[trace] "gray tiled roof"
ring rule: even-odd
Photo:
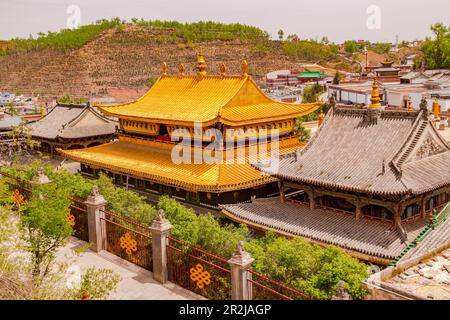
[[[16,126],[23,122],[23,120],[21,117],[17,116],[13,117],[9,117],[2,119],[0,119],[0,130],[9,130],[12,126]]]
[[[220,206],[231,219],[236,218],[243,222],[256,224],[264,228],[277,230],[291,235],[305,237],[322,243],[331,244],[353,251],[372,256],[392,260],[408,245],[402,242],[393,224],[365,219],[356,220],[354,216],[320,209],[311,209],[307,206],[288,202],[283,203],[277,198],[272,201],[264,201]],[[413,223],[403,225],[408,234],[408,242],[412,241],[425,227],[426,221],[422,219]]]
[[[369,117],[372,110],[362,109],[336,108],[328,113],[322,125],[304,149],[281,157],[278,168],[269,167],[267,161],[256,164],[261,170],[287,180],[292,180],[307,184],[335,188],[347,191],[390,196],[397,196],[403,194],[420,194],[450,183],[450,148],[428,119],[423,110],[412,112],[382,110],[376,121]]]
[[[449,217],[438,226],[420,242],[417,245],[417,246],[408,251],[406,255],[399,261],[402,261],[426,255],[428,253],[434,249],[446,244],[450,244],[450,219]]]
[[[32,135],[35,137],[39,137],[49,139],[56,139],[57,137],[66,138],[78,138],[102,135],[114,134],[117,122],[108,119],[101,115],[92,108],[85,105],[56,105],[49,113],[39,120],[28,125],[32,130]]]

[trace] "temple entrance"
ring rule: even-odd
[[[103,144],[99,142],[92,142],[94,143],[90,143],[87,147],[92,147],[97,146]]]
[[[71,150],[76,149],[84,149],[85,147],[81,145],[70,145],[67,149]]]
[[[434,196],[427,201],[425,206],[425,210],[428,211],[441,206],[446,203],[450,200],[449,194],[445,193],[444,193]]]
[[[376,205],[366,205],[368,206],[364,206],[361,210],[363,215],[364,216],[385,220],[393,221],[394,219],[394,214],[388,209],[384,207]]]
[[[334,197],[326,195],[324,195],[319,197],[315,198],[315,201],[316,205],[325,206],[323,207],[328,207],[345,211],[351,212],[351,213],[355,212],[356,208],[356,207],[345,199],[343,198]]]
[[[420,215],[421,211],[421,207],[420,206],[416,204],[412,204],[412,205],[407,206],[403,212],[401,219],[403,220],[406,219],[416,216]]]
[[[41,144],[41,148],[42,152],[49,154],[53,153],[52,152],[52,148],[50,144],[44,142],[42,143]]]

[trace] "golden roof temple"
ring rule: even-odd
[[[271,137],[271,133],[275,128],[279,134],[276,142],[280,154],[286,154],[303,146],[295,133],[294,127],[296,118],[311,113],[319,107],[320,103],[298,104],[280,102],[272,100],[263,93],[248,73],[248,63],[242,60],[240,75],[226,75],[226,66],[222,63],[220,67],[220,73],[216,75],[206,74],[207,66],[200,48],[197,57],[197,73],[193,75],[185,74],[185,66],[180,64],[178,74],[167,74],[167,64],[163,63],[161,75],[148,92],[136,101],[119,105],[97,106],[104,114],[119,118],[120,127],[118,140],[91,148],[72,150],[59,150],[62,156],[80,162],[82,174],[95,175],[102,171],[113,177],[116,183],[155,194],[168,194],[180,200],[199,205],[217,208],[218,204],[240,202],[250,200],[251,196],[266,196],[277,192],[276,179],[248,165],[249,151],[254,146],[250,136],[260,136],[263,131],[267,138],[262,145],[270,152],[274,142]],[[215,141],[209,129],[219,130],[225,140],[229,138],[245,142],[241,146],[245,151],[245,160],[231,163],[224,161],[213,163],[175,163],[172,158],[173,148],[179,143],[173,140],[173,134],[180,129],[195,140],[189,147],[192,152],[196,148],[207,149],[206,145]],[[201,137],[202,144],[195,146],[196,137]]]

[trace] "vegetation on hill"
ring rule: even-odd
[[[210,21],[205,22],[183,23],[175,21],[162,21],[158,20],[148,21],[141,19],[140,20],[133,18],[130,22],[124,21],[119,18],[115,18],[110,20],[102,19],[93,24],[85,25],[75,29],[62,29],[57,32],[39,33],[36,38],[15,38],[8,42],[8,46],[0,46],[0,55],[14,52],[27,51],[37,49],[48,48],[62,50],[74,49],[79,48],[95,38],[101,33],[109,29],[114,28],[122,29],[127,25],[133,25],[146,28],[161,29],[174,32],[172,36],[172,40],[180,40],[186,42],[197,42],[213,40],[266,40],[270,37],[267,32],[255,27],[236,23],[232,24],[227,24]]]
[[[289,40],[283,42],[284,53],[291,58],[302,60],[313,61],[317,61],[331,59],[335,57],[338,52],[338,47],[333,44],[326,44],[310,40],[296,41],[287,41]]]
[[[267,32],[256,27],[237,23],[229,24],[221,23],[212,21],[188,23],[182,23],[175,21],[165,21],[155,20],[147,21],[143,19],[132,19],[131,23],[138,26],[145,27],[167,29],[173,29],[177,38],[183,39],[185,41],[199,42],[213,40],[233,40],[237,39],[244,40],[266,40],[270,37]]]
[[[340,249],[332,246],[324,248],[301,239],[288,239],[269,233],[259,238],[252,238],[246,226],[222,225],[211,215],[198,215],[191,209],[185,207],[177,201],[166,196],[161,196],[156,208],[148,204],[143,197],[132,191],[116,187],[109,178],[102,174],[97,181],[83,179],[80,175],[74,175],[62,170],[55,171],[47,165],[45,172],[59,191],[71,195],[86,198],[94,184],[98,185],[100,192],[108,202],[109,209],[117,213],[149,225],[156,216],[156,209],[164,209],[167,217],[173,226],[172,235],[193,245],[201,247],[226,258],[230,257],[236,248],[238,241],[243,240],[246,248],[255,259],[254,269],[265,274],[274,279],[288,284],[306,293],[309,297],[317,299],[330,299],[336,291],[338,282],[342,280],[346,282],[348,292],[356,299],[362,299],[366,293],[361,281],[368,276],[367,266],[359,262]],[[9,173],[22,179],[29,180],[34,175],[41,164],[35,163],[28,167],[21,167],[3,168]]]
[[[8,47],[1,49],[0,54],[7,54],[13,52],[24,51],[28,51],[36,49],[48,48],[64,50],[80,48],[88,42],[94,39],[102,32],[106,30],[119,25],[122,23],[119,18],[108,20],[101,20],[94,24],[81,26],[76,29],[63,29],[57,32],[39,33],[35,39],[31,35],[28,39],[22,38],[15,38],[10,41]]]
[[[419,58],[416,62],[416,66],[421,66],[424,62],[426,69],[446,69],[450,68],[450,28],[441,23],[437,23],[430,28],[434,34],[434,39],[428,38],[426,39],[421,48],[423,56]]]

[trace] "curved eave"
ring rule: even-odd
[[[349,186],[326,182],[320,182],[316,180],[305,178],[296,178],[281,174],[271,174],[271,175],[280,179],[286,180],[294,182],[308,184],[313,185],[319,187],[323,187],[346,191],[351,192],[363,193],[372,195],[376,195],[388,197],[399,197],[412,194],[412,191],[406,189],[402,190],[380,191]],[[261,171],[267,173],[263,168],[260,168]],[[254,167],[258,168],[257,166]]]
[[[117,165],[107,164],[100,161],[88,159],[74,155],[73,155],[65,150],[57,148],[56,151],[64,157],[75,161],[87,164],[94,167],[111,170],[113,172],[131,175],[131,176],[145,178],[158,183],[175,187],[179,187],[189,191],[198,192],[222,192],[240,190],[246,189],[263,185],[269,183],[278,181],[277,179],[261,172],[261,178],[236,184],[213,184],[209,185],[203,184],[194,184],[178,180],[175,178],[170,178],[137,170],[129,169]]]
[[[218,123],[222,123],[226,125],[234,126],[251,125],[249,124],[265,123],[275,121],[280,121],[299,117],[310,114],[318,109],[321,105],[320,101],[315,103],[303,104],[296,104],[301,110],[270,117],[265,116],[262,114],[256,115],[250,119],[245,119],[241,120],[228,118],[224,116],[216,116],[212,118],[198,119],[197,122],[201,122],[204,127]],[[162,123],[170,125],[175,125],[184,124],[190,127],[195,121],[186,121],[182,119],[167,119],[132,116],[109,112],[99,107],[100,110],[107,115],[126,120],[138,121],[152,123]],[[289,104],[277,102],[281,107],[286,106],[292,107],[293,104]]]

